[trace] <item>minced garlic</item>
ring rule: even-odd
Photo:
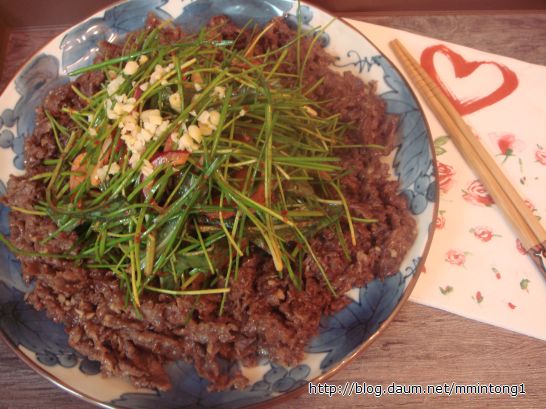
[[[110,169],[109,167],[108,174],[110,175],[114,175],[120,172],[120,167],[118,163],[114,162],[110,164]]]
[[[150,76],[150,84],[153,84],[161,80],[161,79],[165,73],[165,71],[163,67],[161,65],[157,64],[156,65],[154,68],[154,70]]]
[[[125,66],[123,72],[125,73],[124,74],[129,76],[133,75],[138,71],[139,65],[136,61],[128,61]]]
[[[153,165],[146,159],[144,159],[142,164],[141,171],[144,177],[147,177],[153,173]]]
[[[214,130],[216,130],[220,120],[220,116],[219,112],[215,110],[207,111],[205,110],[199,114],[197,119],[199,124],[199,128],[203,136],[207,136],[211,135]]]
[[[221,86],[216,86],[213,91],[213,96],[215,96],[219,98],[221,100],[225,98],[225,87]]]
[[[202,133],[199,127],[195,125],[190,125],[188,128],[188,133],[189,135],[195,142],[200,143],[202,142]]]
[[[125,80],[122,76],[117,76],[117,77],[110,81],[107,86],[107,92],[110,96],[116,93]]]
[[[221,117],[219,112],[214,110],[214,111],[210,111],[209,122],[216,127],[219,124],[220,120]]]
[[[182,103],[180,94],[178,92],[171,94],[168,99],[169,99],[169,103],[172,109],[180,113],[182,108]]]
[[[192,139],[189,133],[184,133],[180,138],[178,142],[178,145],[179,149],[184,150],[190,151],[191,153],[193,144]]]

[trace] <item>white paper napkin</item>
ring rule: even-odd
[[[534,337],[546,340],[546,281],[522,250],[516,235],[477,178],[465,162],[423,100],[419,98],[424,108],[434,141],[439,168],[440,205],[436,231],[425,266],[426,271],[422,274],[410,299],[417,302]],[[397,66],[401,67],[387,44],[395,38],[400,39],[412,54],[442,85],[486,149],[497,161],[506,175],[544,225],[546,218],[546,67],[527,63],[517,60],[394,29],[352,20],[347,20],[367,37]]]

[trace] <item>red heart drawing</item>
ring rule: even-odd
[[[454,106],[461,115],[466,115],[493,104],[501,100],[513,92],[518,87],[518,79],[515,73],[505,66],[496,62],[490,61],[466,61],[462,56],[448,48],[447,46],[439,44],[429,47],[422,52],[421,57],[421,64],[433,79],[443,90]],[[492,65],[498,68],[502,74],[503,80],[499,87],[489,94],[484,96],[463,101],[458,100],[451,90],[446,87],[439,77],[433,62],[434,56],[438,51],[448,57],[454,68],[456,78],[462,78],[467,77],[473,73],[478,67],[485,64]]]

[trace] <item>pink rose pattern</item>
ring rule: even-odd
[[[478,226],[470,229],[470,233],[473,233],[474,237],[482,241],[483,242],[488,242],[494,237],[500,237],[500,235],[493,233],[492,229],[488,227],[482,226]]]
[[[516,247],[519,253],[523,255],[526,255],[526,251],[524,247],[523,246],[522,242],[518,239],[516,239]]]
[[[535,153],[535,158],[537,162],[543,165],[546,165],[546,149],[539,145],[537,145],[537,149]]]
[[[476,227],[473,232],[475,237],[484,242],[487,242],[491,240],[493,236],[493,233],[488,228],[484,227]]]
[[[493,205],[494,201],[487,191],[484,185],[478,180],[472,180],[462,192],[462,200],[474,206],[489,207]],[[489,134],[500,155],[504,156],[504,161],[515,154],[521,152],[525,146],[522,140],[510,133]],[[477,225],[470,228],[469,232],[475,240],[482,244],[474,244],[469,240],[469,248],[477,248],[477,256],[480,251],[479,246],[488,243],[495,243],[495,238],[501,236],[495,233],[495,229],[488,226]],[[454,166],[438,161],[438,186],[442,194],[448,193],[455,185],[455,176],[457,172]],[[459,249],[452,248],[445,251],[444,262],[457,269],[465,266],[470,253]],[[440,210],[435,221],[436,232],[445,231],[449,235],[450,226],[445,210]],[[537,144],[535,149],[530,152],[538,164],[546,166],[546,148]],[[448,297],[452,292],[456,291],[452,283],[446,282],[439,286],[439,292],[444,296]],[[478,304],[484,303],[483,288],[470,294],[472,299]],[[502,280],[503,276],[495,266],[491,266],[491,279],[496,281]],[[518,289],[528,293],[529,280],[524,278],[519,281]],[[525,256],[526,252],[518,238],[515,242],[514,250]],[[525,204],[534,212],[538,212],[536,206],[529,200],[525,200]],[[513,310],[518,307],[507,299],[504,305]],[[522,173],[522,161],[520,157],[519,164]],[[470,208],[465,211],[472,211]]]
[[[450,249],[446,254],[446,256],[445,260],[449,263],[453,265],[460,266],[464,266],[465,260],[466,262],[466,257],[465,253],[458,250]]]
[[[441,162],[438,162],[438,185],[440,189],[443,193],[447,193],[452,185],[453,183],[453,176],[456,174],[452,166],[445,164]]]
[[[444,228],[445,226],[446,220],[444,214],[445,212],[440,210],[435,222],[435,227],[440,230]]]
[[[491,206],[494,202],[493,200],[486,190],[482,183],[478,180],[475,180],[467,186],[466,190],[463,190],[463,199],[468,202],[480,206]]]

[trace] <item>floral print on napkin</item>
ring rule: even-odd
[[[414,301],[542,339],[546,339],[546,282],[527,255],[515,233],[477,176],[470,169],[424,102],[420,99],[432,132],[439,173],[438,186],[440,194],[439,212],[435,223],[436,229],[424,270],[411,297]],[[383,51],[400,67],[387,43],[398,37],[444,89],[488,152],[496,161],[536,216],[544,223],[546,215],[546,92],[546,67],[536,65],[388,28],[355,21],[350,21]]]

